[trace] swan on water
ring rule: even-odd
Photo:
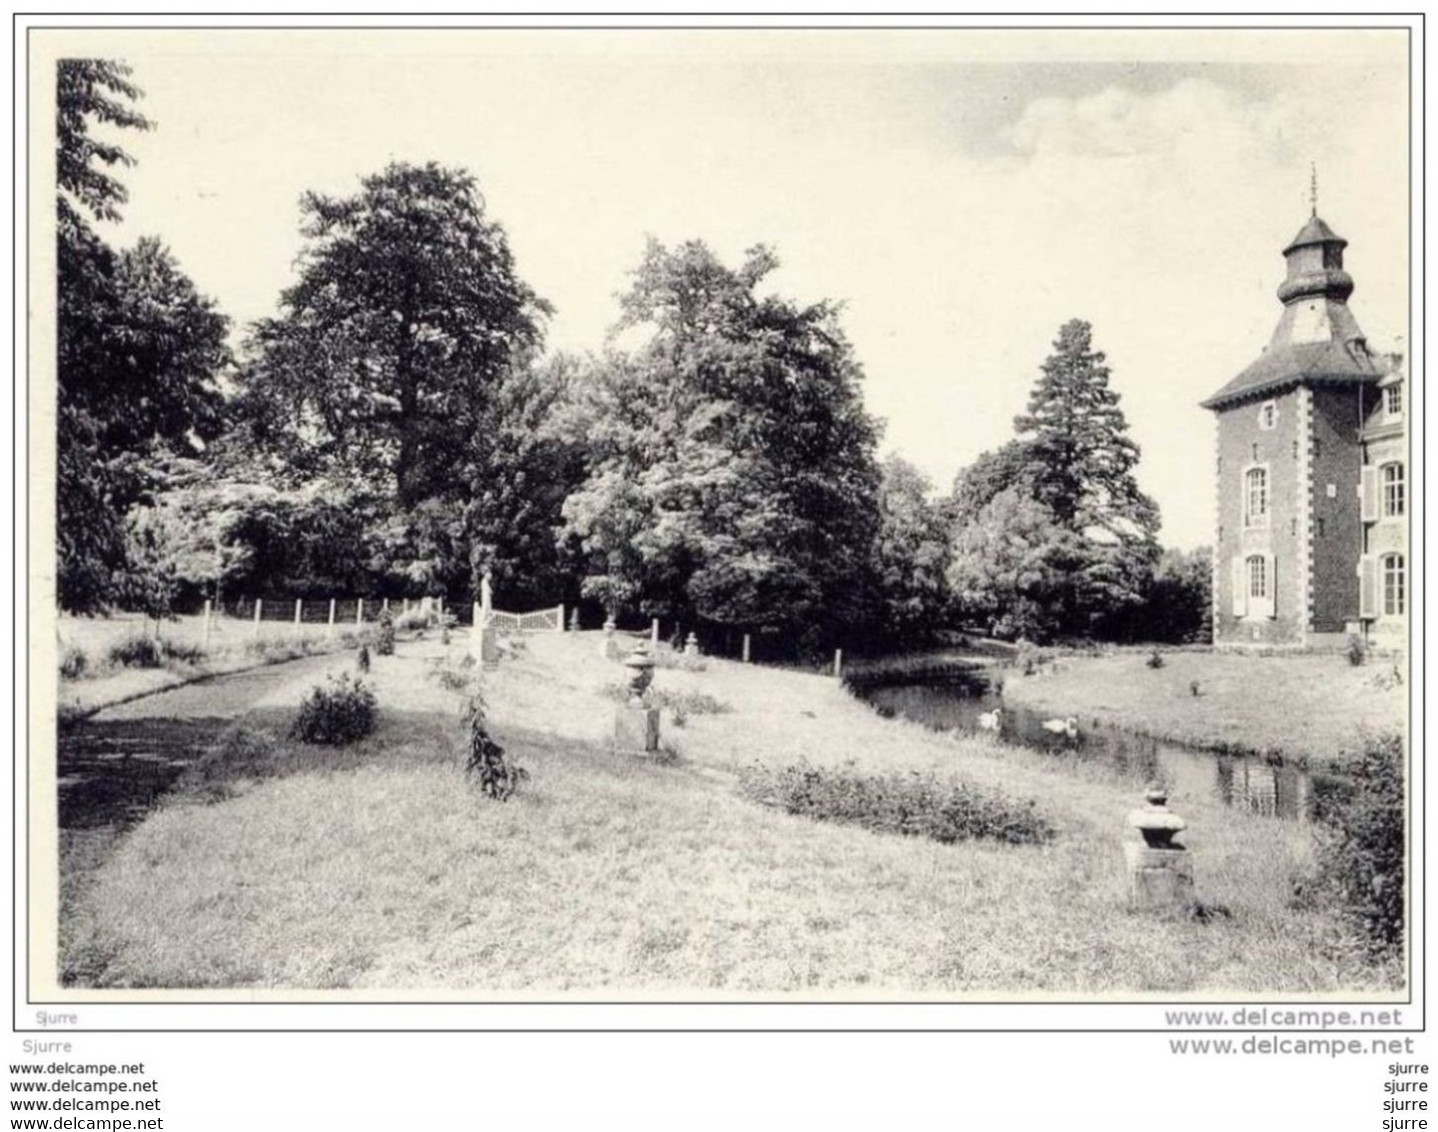
[[[1077,737],[1078,733],[1077,721],[1075,717],[1068,717],[1064,719],[1049,719],[1042,723],[1043,729],[1053,734],[1063,734],[1071,738]]]

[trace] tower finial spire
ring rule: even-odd
[[[1318,187],[1316,169],[1316,162],[1310,162],[1310,194],[1311,216],[1316,217],[1316,205],[1318,197]]]

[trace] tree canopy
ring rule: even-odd
[[[507,374],[529,362],[542,339],[542,322],[549,309],[518,276],[505,232],[486,212],[472,175],[442,166],[393,163],[362,181],[359,193],[342,199],[309,192],[301,200],[303,247],[297,282],[282,293],[279,317],[257,322],[247,341],[248,360],[241,375],[243,403],[260,439],[283,448],[294,465],[318,473],[359,476],[391,493],[401,507],[413,507],[453,489],[456,456],[472,451],[497,388]]]
[[[598,361],[582,419],[590,444],[586,480],[564,505],[569,528],[589,558],[586,593],[607,605],[703,619],[730,626],[836,627],[857,622],[872,608],[872,553],[878,526],[877,424],[861,406],[861,372],[829,302],[805,306],[755,289],[778,264],[771,250],[756,246],[737,269],[728,268],[700,241],[670,249],[652,240],[623,300],[620,330],[642,332],[646,339],[632,355],[612,354]]]
[[[78,612],[97,612],[124,596],[122,589],[158,592],[143,581],[143,562],[158,560],[147,545],[135,542],[125,514],[152,486],[147,464],[158,448],[194,451],[219,432],[222,402],[216,379],[228,360],[227,319],[196,288],[158,238],[142,238],[135,247],[116,252],[91,228],[90,221],[116,221],[128,195],[111,170],[133,163],[121,146],[94,133],[94,128],[147,129],[151,124],[128,104],[140,95],[124,65],[104,60],[70,59],[58,63],[57,204],[57,582],[60,607]]]

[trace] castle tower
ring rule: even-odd
[[[1369,549],[1376,518],[1369,504],[1381,504],[1378,466],[1369,467],[1368,431],[1388,396],[1379,388],[1391,366],[1372,353],[1347,303],[1355,284],[1343,267],[1344,241],[1315,212],[1283,251],[1288,269],[1277,293],[1283,308],[1268,345],[1256,360],[1202,404],[1217,415],[1219,505],[1215,545],[1214,638],[1217,644],[1276,644],[1300,646],[1342,642],[1347,631],[1366,632],[1378,618],[1383,573]]]

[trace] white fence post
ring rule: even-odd
[[[210,642],[212,603],[210,599],[206,599],[204,605],[202,632],[202,646],[207,650]]]
[[[258,639],[262,615],[263,599],[257,598],[256,600],[252,631],[252,638]]]
[[[555,630],[561,633],[565,631],[564,614],[565,606],[561,602],[556,608],[556,621]]]
[[[659,631],[660,625],[659,618],[652,618],[651,627],[651,643],[657,644],[659,640]]]
[[[745,633],[743,637],[742,658],[743,663],[748,664],[750,661],[750,634]]]
[[[357,629],[361,627],[363,622],[363,615],[365,600],[363,597],[357,598],[357,607],[355,624]]]
[[[387,612],[389,607],[388,606],[388,597],[382,599],[381,613]]]
[[[302,614],[302,599],[296,599],[295,604],[293,633],[297,638],[301,632]]]
[[[833,668],[833,674],[835,678],[840,678],[842,671],[842,649],[836,649],[835,652]]]
[[[335,629],[336,609],[336,599],[331,597],[330,602],[327,630],[326,634],[327,638],[333,638]]]
[[[402,614],[407,614],[409,611],[409,600],[406,596],[403,600]]]

